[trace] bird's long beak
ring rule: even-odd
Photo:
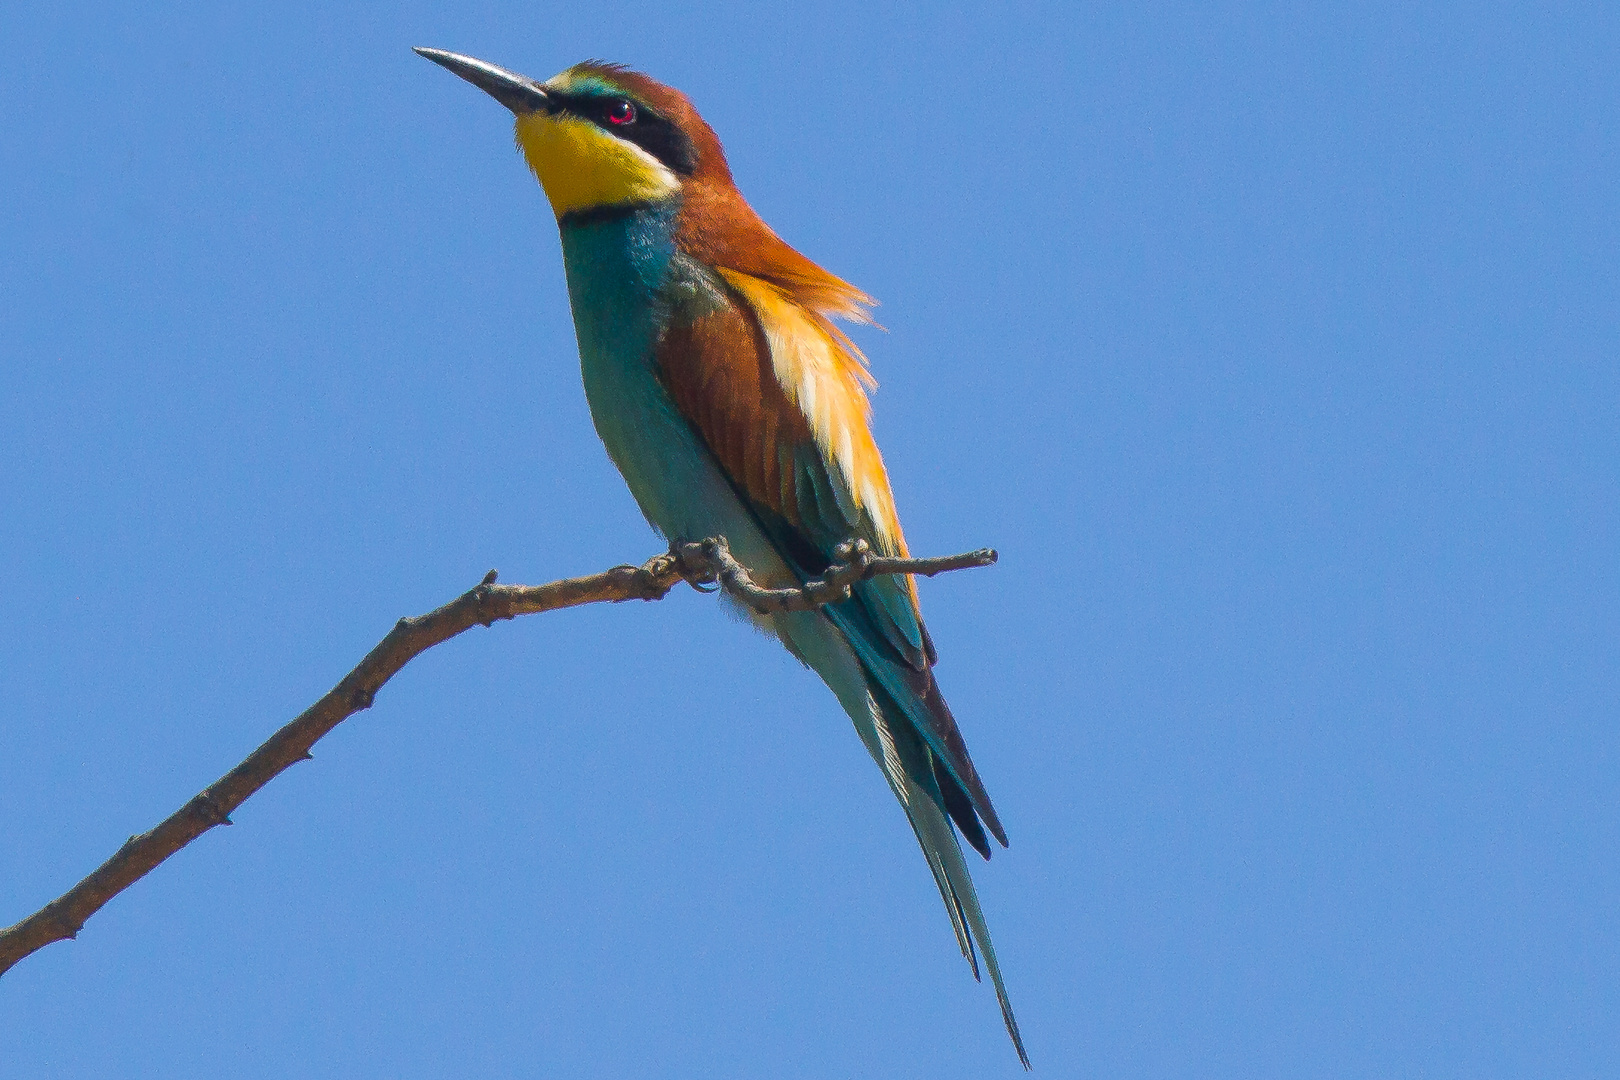
[[[413,51],[445,68],[487,92],[517,115],[548,110],[549,100],[543,87],[531,79],[476,58],[432,48],[415,47]]]

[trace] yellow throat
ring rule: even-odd
[[[544,189],[558,219],[571,212],[618,204],[654,202],[670,197],[680,190],[679,180],[662,162],[640,147],[615,137],[588,120],[564,114],[536,112],[519,115],[515,126],[516,143]]]

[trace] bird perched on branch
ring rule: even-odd
[[[517,144],[556,212],[588,404],[598,433],[646,517],[669,540],[721,536],[756,580],[771,587],[796,586],[825,570],[840,542],[862,538],[882,555],[907,554],[883,462],[868,426],[868,376],[863,355],[832,319],[867,321],[872,299],[791,248],[761,220],[735,187],[719,140],[682,93],[620,66],[587,61],[541,83],[469,56],[424,48],[415,51],[486,91],[515,114]],[[1007,839],[931,670],[936,658],[910,577],[880,577],[858,584],[851,599],[825,608],[756,618],[831,687],[904,809],[937,882],[962,950],[978,978],[981,952],[1021,1062],[1029,1065],[977,897],[952,826],[987,860],[991,850],[986,830],[1005,846]]]

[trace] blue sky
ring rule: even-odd
[[[858,331],[880,381],[875,422],[914,549],[932,554],[994,544],[1002,564],[922,585],[943,682],[1013,842],[976,876],[1038,1075],[1057,1077],[1594,1076],[1620,1058],[1620,849],[1620,501],[1616,153],[1620,20],[1601,6],[1018,6],[479,4],[96,7],[19,2],[0,11],[0,595],[10,616],[0,626],[0,923],[26,915],[183,802],[334,683],[399,617],[441,604],[496,566],[506,581],[541,581],[644,558],[658,549],[589,427],[552,221],[496,103],[408,52],[418,43],[469,52],[541,77],[589,55],[628,62],[686,90],[723,138],[743,192],[790,243],[879,297],[886,332]],[[686,590],[660,604],[579,609],[474,632],[419,659],[300,765],[61,943],[0,978],[0,1076],[990,1077],[1018,1073],[988,987],[972,983],[903,818],[829,693],[774,645]]]

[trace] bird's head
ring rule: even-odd
[[[600,208],[658,202],[680,195],[688,185],[730,185],[730,174],[718,139],[683,94],[644,75],[616,65],[597,62],[581,63],[542,83],[481,60],[435,49],[419,48],[415,51],[483,89],[514,112],[517,143],[559,217]]]
[[[594,62],[581,63],[542,83],[470,56],[419,47],[415,51],[486,91],[516,115],[516,141],[547,195],[560,224],[593,212],[679,200],[676,241],[683,252],[710,266],[724,267],[767,280],[821,320],[837,318],[871,322],[866,310],[875,302],[865,293],[816,265],[777,236],[757,215],[736,189],[720,141],[683,94],[646,76],[617,65]],[[825,328],[851,356],[860,356],[854,345],[827,322]]]

